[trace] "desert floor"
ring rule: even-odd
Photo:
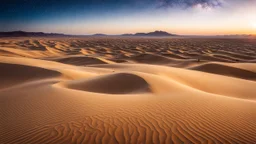
[[[0,38],[0,144],[9,144],[76,143],[189,143],[241,143],[252,144],[256,142],[256,39],[167,38],[132,38],[104,37],[98,38],[94,37],[82,38],[36,38]]]

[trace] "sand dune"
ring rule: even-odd
[[[141,54],[134,56],[129,59],[138,63],[142,63],[153,64],[167,64],[171,62],[172,60],[173,59],[165,58],[167,57],[151,54]]]
[[[243,79],[252,80],[256,80],[256,73],[254,72],[242,69],[228,66],[223,64],[212,63],[209,63],[198,66],[190,68],[192,69],[206,72],[211,73],[222,75],[234,77]]]
[[[242,39],[195,39],[181,38],[177,39],[131,38],[112,38],[4,38],[0,39],[0,143],[6,144],[43,143],[165,143],[244,143],[253,144],[256,140],[256,64],[251,62],[256,59],[256,40],[249,41]]]
[[[133,93],[146,92],[150,92],[150,87],[146,81],[138,76],[126,73],[116,73],[118,74],[114,74],[101,76],[87,80],[85,80],[71,81],[70,83],[66,84],[66,87],[74,89],[86,91],[99,93],[114,94],[124,94]]]
[[[38,67],[24,66],[25,65],[14,64],[0,63],[0,70],[1,68],[0,75],[0,81],[1,79],[0,89],[10,87],[8,86],[13,86],[18,84],[36,80],[48,78],[53,77],[57,77],[61,75],[59,72],[53,71],[47,69],[43,69]]]
[[[54,59],[54,61],[55,61],[67,64],[82,66],[85,66],[89,64],[89,65],[94,64],[106,64],[105,62],[100,60],[100,59],[90,57],[86,57],[82,56],[78,57],[77,56],[75,57],[69,57]]]

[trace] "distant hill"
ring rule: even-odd
[[[175,36],[177,35],[173,34],[163,31],[153,31],[155,32],[143,33],[137,33],[133,36]]]
[[[89,36],[131,36],[129,37],[134,36],[149,36],[160,37],[173,36],[177,36],[176,34],[172,34],[164,31],[153,31],[155,32],[143,33],[137,33],[133,34],[129,33],[118,35],[110,35],[98,33],[99,34],[90,35],[86,35]]]
[[[173,34],[163,31],[157,31],[146,33],[140,33],[130,34],[114,35],[110,35],[99,33],[98,33],[91,35],[69,35],[57,33],[50,33],[38,32],[34,32],[16,31],[12,31],[10,32],[0,32],[0,37],[60,37],[75,36],[79,37],[92,36],[150,36],[159,37],[174,36],[178,36],[174,34]]]
[[[16,31],[13,31],[9,32],[0,32],[0,37],[88,37],[93,36],[98,37],[96,36],[103,37],[101,36],[112,37],[124,36],[133,37],[139,36],[154,37],[162,37],[175,36],[194,37],[199,38],[203,37],[208,38],[256,38],[256,35],[250,34],[245,34],[227,35],[213,35],[209,36],[203,35],[179,35],[173,34],[163,31],[157,31],[146,33],[137,33],[133,34],[129,33],[118,35],[110,35],[99,33],[94,34],[90,35],[75,35],[56,33],[34,32]]]
[[[176,34],[172,34],[164,31],[155,31],[153,32],[146,33],[142,33],[128,34],[123,34],[120,36],[149,36],[160,37],[164,36],[162,37],[167,36],[178,36]]]
[[[90,35],[93,36],[107,36],[109,35],[98,33],[96,34]]]
[[[128,34],[124,34],[120,36],[152,36],[156,37],[169,36],[178,36],[176,34],[172,34],[164,31],[156,31],[147,33],[142,33]]]
[[[70,35],[66,35],[57,33],[49,33],[37,32],[33,32],[17,31],[13,31],[9,32],[0,32],[0,37],[44,37],[42,36],[47,37],[51,37],[64,36],[68,36]]]

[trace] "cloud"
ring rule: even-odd
[[[211,8],[222,7],[225,2],[225,0],[157,0],[158,6],[158,7],[162,8],[175,7],[186,8],[184,9],[188,8],[191,8],[199,6],[206,9]]]

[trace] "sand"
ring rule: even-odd
[[[0,140],[0,144],[67,143],[188,143],[242,143],[250,144],[256,143],[256,39],[222,39],[176,38],[120,38],[116,37],[86,38],[48,38],[39,37],[35,38],[0,38]]]

